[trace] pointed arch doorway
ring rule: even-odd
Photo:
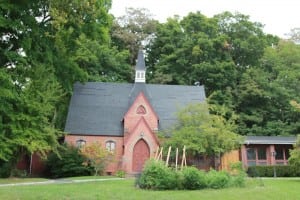
[[[140,139],[135,145],[133,150],[132,167],[132,171],[135,172],[141,172],[144,166],[146,159],[147,161],[150,157],[150,150],[148,144],[144,141],[146,140]]]

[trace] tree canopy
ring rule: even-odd
[[[250,21],[248,16],[238,13],[225,12],[209,18],[200,13],[190,13],[182,19],[178,17],[169,18],[167,22],[159,24],[152,40],[147,47],[148,80],[152,83],[175,84],[191,85],[200,83],[204,85],[210,104],[225,106],[238,115],[236,122],[238,126],[238,133],[244,135],[287,135],[299,133],[299,113],[295,112],[289,101],[294,100],[299,102],[299,76],[299,45],[292,42],[281,40],[275,36],[264,33],[262,24]]]
[[[20,152],[27,153],[39,152],[43,155],[50,150],[55,151],[59,145],[58,141],[62,136],[68,103],[75,82],[96,81],[131,81],[131,67],[128,62],[129,55],[128,51],[120,50],[111,45],[110,32],[113,17],[108,13],[111,5],[111,0],[85,0],[81,1],[65,0],[23,0],[21,1],[0,1],[0,81],[0,99],[1,103],[0,110],[1,114],[0,119],[0,160],[16,160]]]

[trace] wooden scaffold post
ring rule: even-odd
[[[166,166],[168,166],[170,155],[171,149],[171,145],[168,150],[168,152],[166,162]]]
[[[176,154],[175,167],[176,172],[178,168],[178,148],[176,148]]]
[[[187,166],[186,159],[186,148],[184,145],[182,158],[181,165],[181,169],[182,171],[184,165],[186,167]]]
[[[158,148],[155,159],[157,162],[158,160],[162,160],[162,152],[163,152],[163,147],[161,147],[161,149],[160,148],[159,146]],[[161,150],[159,151],[159,149]],[[159,152],[159,153],[158,152]],[[158,153],[158,154],[157,154]]]

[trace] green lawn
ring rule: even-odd
[[[64,199],[68,200],[75,199],[99,199],[122,200],[179,200],[208,199],[221,200],[238,199],[249,200],[247,199],[263,200],[270,199],[283,200],[287,199],[292,200],[300,199],[300,179],[249,179],[246,188],[230,188],[218,190],[209,189],[193,191],[146,191],[134,187],[134,179],[126,179],[124,180],[117,180],[99,181],[83,183],[57,184],[22,186],[10,186],[0,187],[0,199],[11,200],[22,199]]]

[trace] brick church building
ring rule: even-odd
[[[115,157],[115,161],[109,164],[106,169],[106,173],[112,174],[119,170],[123,170],[128,174],[140,173],[146,160],[154,156],[159,146],[157,131],[168,130],[176,121],[176,113],[185,106],[191,103],[199,103],[205,101],[204,86],[161,85],[157,84],[146,84],[146,69],[143,52],[139,50],[137,62],[135,69],[135,82],[130,84],[128,83],[116,83],[88,82],[84,84],[76,83],[74,86],[74,91],[70,102],[65,129],[66,134],[65,142],[78,146],[86,145],[97,142],[109,150],[114,152]]]

